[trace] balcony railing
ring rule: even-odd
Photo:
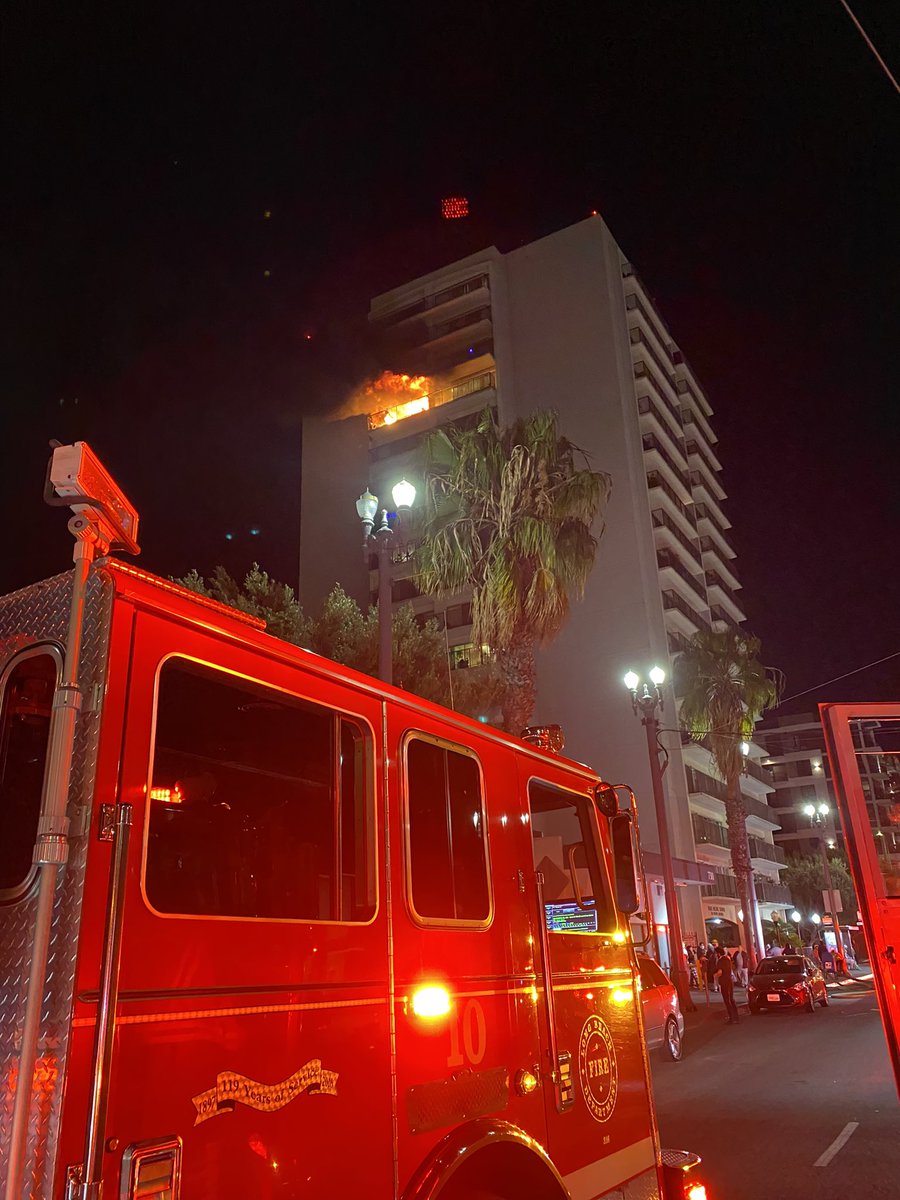
[[[642,434],[642,444],[644,451],[656,451],[679,480],[686,491],[690,492],[690,482],[689,475],[686,469],[677,463],[658,437],[652,433]]]
[[[793,903],[790,889],[783,885],[767,881],[756,880],[755,886],[756,896],[758,901],[778,904],[789,905]]]
[[[646,352],[660,372],[669,382],[674,389],[675,379],[671,361],[667,363],[662,359],[641,329],[633,326],[629,332],[631,345],[639,345],[642,351]]]
[[[686,441],[686,451],[688,455],[696,455],[700,461],[704,463],[709,471],[712,473],[715,479],[721,470],[721,466],[714,462],[712,458],[711,453],[704,444],[695,438],[691,438]]]
[[[742,606],[733,589],[728,586],[717,572],[708,569],[705,573],[705,580],[707,588],[717,587],[731,602],[739,611],[743,611]]]
[[[649,394],[642,394],[637,399],[638,411],[643,414],[653,414],[661,426],[678,446],[681,452],[686,455],[684,448],[684,437],[677,417],[670,409],[667,413],[665,408],[661,405]]]
[[[690,588],[702,605],[706,607],[707,603],[703,578],[692,575],[673,552],[665,549],[657,549],[657,560],[659,568],[667,568],[673,570]]]
[[[763,767],[755,761],[747,758],[744,764],[744,772],[750,775],[762,783],[773,787],[774,783],[771,769]]]
[[[707,505],[703,502],[697,502],[695,506],[698,519],[704,518],[710,521],[723,538],[727,539],[727,531],[724,525],[720,519],[720,514],[713,508]]]
[[[654,509],[651,513],[652,524],[658,528],[664,527],[674,534],[679,543],[690,555],[697,567],[698,571],[702,570],[702,559],[697,549],[697,544],[688,538],[674,520],[661,509]]]
[[[707,535],[701,535],[699,540],[701,552],[706,553],[715,554],[718,559],[726,569],[730,571],[729,562],[736,556],[733,548],[730,555],[726,553],[719,541],[715,538]]]
[[[664,609],[679,611],[689,620],[699,628],[705,629],[709,628],[709,624],[705,617],[695,610],[676,593],[669,590],[662,590],[662,596]]]
[[[691,469],[690,474],[690,481],[692,488],[703,488],[712,499],[717,502],[725,498],[726,493],[717,478],[706,471]]]
[[[375,319],[383,326],[393,325],[461,297],[489,287],[489,277],[485,274],[470,279],[415,302],[402,309],[395,310]]]
[[[651,470],[646,474],[647,482],[649,488],[657,487],[664,492],[692,527],[696,529],[696,520],[693,514],[693,506],[688,504],[678,496],[672,487],[668,484],[659,471]]]
[[[689,650],[690,646],[690,639],[678,632],[673,630],[667,630],[667,638],[670,654],[675,655]]]
[[[736,630],[740,630],[741,626],[737,620],[720,605],[712,605],[710,611],[710,615],[712,622],[721,622]]]
[[[715,883],[704,885],[704,890],[707,894],[712,895],[723,896],[738,899],[739,895],[736,878],[732,875],[721,871],[714,871]]]
[[[728,840],[727,827],[697,814],[692,814],[692,824],[695,842],[699,845],[706,844],[716,845],[728,849]]]
[[[762,839],[750,836],[748,839],[751,858],[761,859],[785,865],[786,859],[783,849]]]
[[[725,783],[689,765],[686,769],[687,784],[689,792],[707,794],[726,803],[728,796]],[[768,804],[742,793],[741,799],[745,814],[749,817],[757,817],[771,824],[778,825],[777,815]]]

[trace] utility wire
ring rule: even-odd
[[[847,0],[840,0],[840,2],[881,67],[885,74],[892,84],[896,91],[900,94],[900,84],[894,76],[881,56],[859,21],[851,9]]]
[[[779,706],[794,699],[801,697],[861,672],[900,656],[900,649],[898,651],[860,667],[816,685],[800,692],[784,698],[779,702]]]

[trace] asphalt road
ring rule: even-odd
[[[653,1055],[654,1088],[663,1145],[698,1151],[711,1200],[900,1200],[900,1108],[874,995],[869,985],[858,983],[829,989],[831,1005],[810,1015],[802,1011],[743,1016],[740,1026],[727,1026],[719,1003],[688,1017],[684,1059],[676,1065]],[[846,1139],[825,1167],[814,1165],[843,1134]]]

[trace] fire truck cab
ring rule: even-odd
[[[692,1154],[663,1155],[656,1129],[629,915],[637,906],[632,815],[594,772],[553,752],[469,720],[267,635],[258,621],[118,561],[74,530],[100,552],[65,574],[0,599],[0,1180],[6,1199],[118,1196],[123,1200],[331,1198],[364,1194],[394,1200],[703,1199]],[[83,503],[72,522],[99,520]]]

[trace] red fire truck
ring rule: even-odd
[[[900,1092],[900,704],[874,703],[866,704],[822,704],[820,709],[834,786],[882,1018],[897,1085]]]
[[[661,1151],[655,1121],[628,915],[638,907],[633,811],[594,772],[555,753],[546,729],[520,741],[268,636],[259,622],[108,556],[111,547],[136,551],[137,515],[84,442],[54,449],[46,498],[74,509],[75,570],[0,599],[0,1179],[6,1199],[291,1200],[367,1195],[392,1200],[704,1199],[694,1154]]]

